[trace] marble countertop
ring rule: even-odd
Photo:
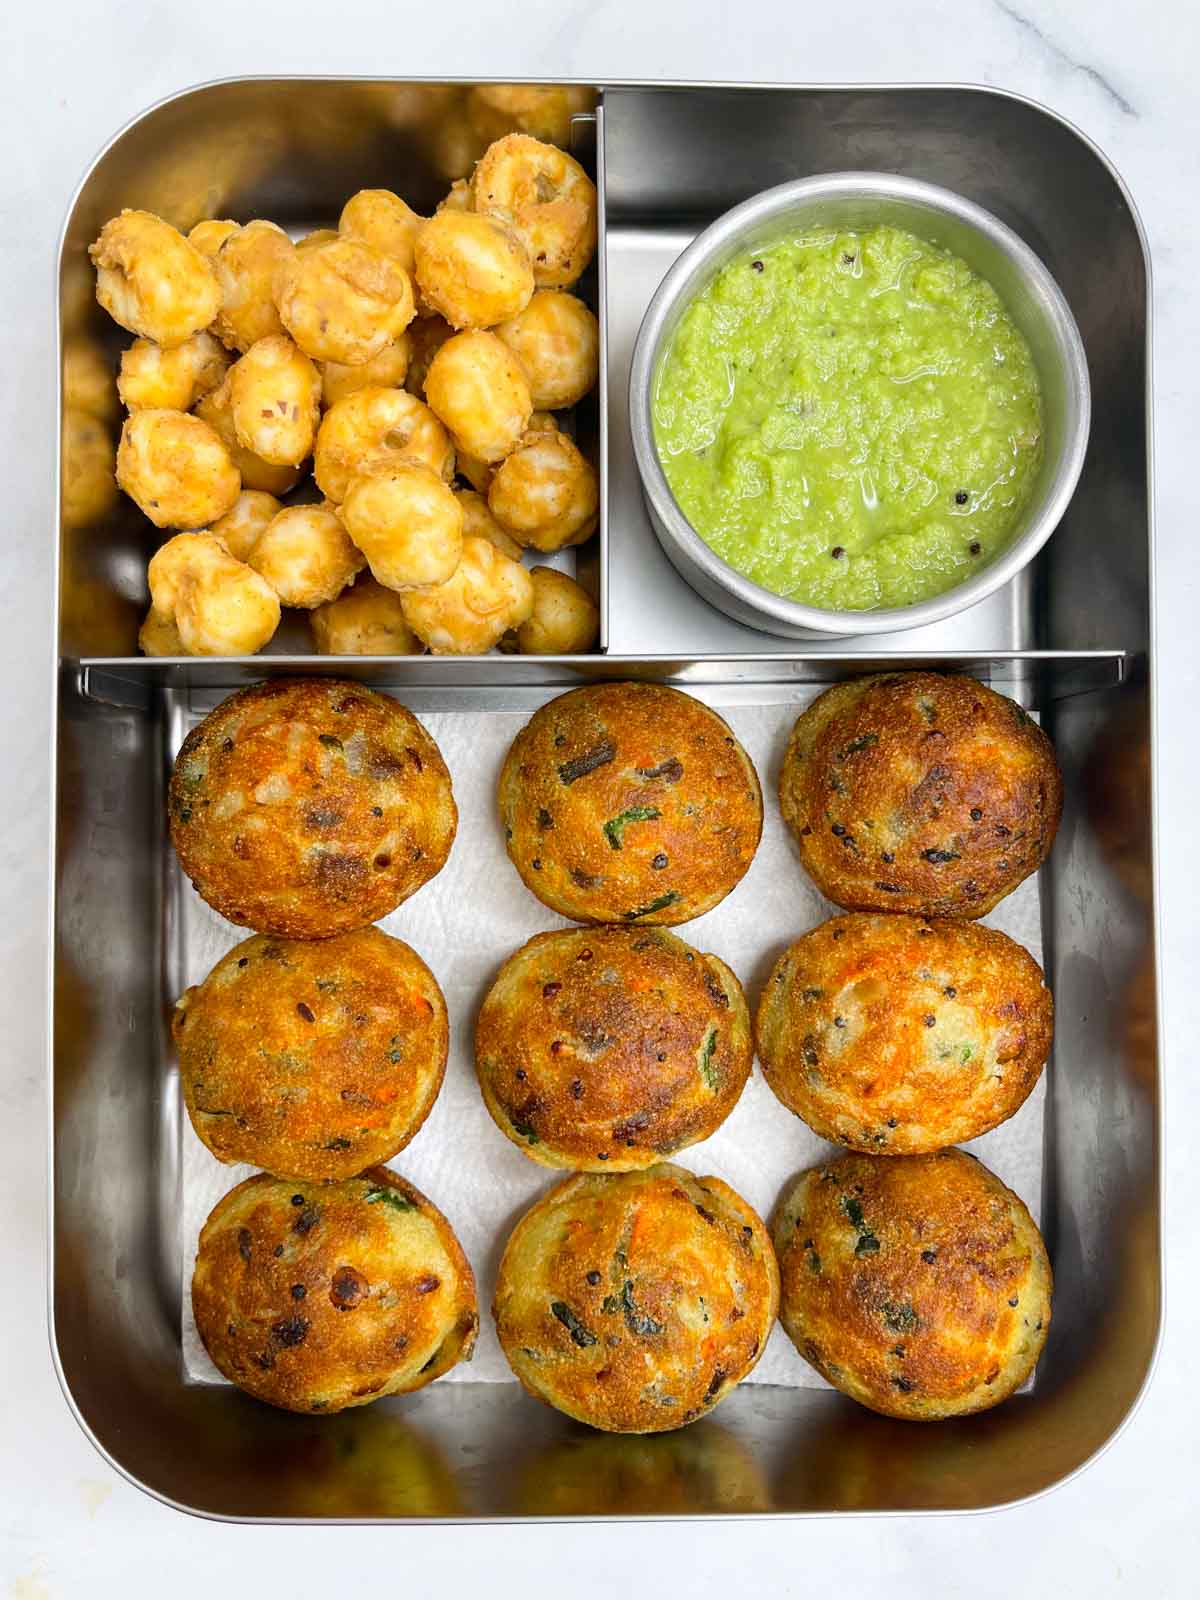
[[[1200,1172],[1184,1130],[1200,1112],[1200,1077],[1184,1046],[1200,1035],[1200,944],[1195,893],[1180,867],[1200,772],[1194,737],[1200,680],[1195,638],[1200,572],[1189,476],[1200,426],[1195,390],[1200,344],[1191,270],[1200,241],[1200,99],[1195,90],[1200,14],[1187,0],[1020,0],[839,1],[831,8],[715,1],[463,0],[449,9],[340,0],[335,12],[272,0],[220,0],[170,9],[146,0],[39,0],[0,17],[0,143],[6,154],[0,253],[5,359],[0,409],[10,492],[0,555],[3,647],[10,708],[0,789],[0,1039],[0,1272],[7,1385],[0,1436],[0,1584],[16,1600],[143,1595],[166,1585],[174,1596],[268,1592],[311,1595],[370,1578],[413,1594],[462,1594],[482,1576],[501,1597],[564,1573],[577,1600],[637,1581],[640,1592],[800,1594],[832,1581],[851,1595],[884,1578],[889,1596],[1028,1592],[1071,1596],[1193,1594],[1200,1546],[1193,1467],[1200,1410],[1187,1352],[1200,1324],[1200,1276],[1193,1266]],[[1168,1322],[1155,1380],[1117,1443],[1075,1480],[1031,1505],[994,1515],[686,1526],[276,1529],[198,1524],[158,1505],[109,1470],[71,1419],[52,1372],[45,1326],[44,1009],[53,378],[53,253],[67,198],[102,138],[160,96],[201,80],[233,74],[368,72],[439,75],[984,83],[1029,94],[1076,122],[1107,151],[1128,182],[1148,230],[1155,264],[1159,757],[1166,1055]]]

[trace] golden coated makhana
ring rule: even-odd
[[[404,460],[376,465],[350,480],[340,512],[348,534],[365,556],[375,579],[389,588],[404,590],[444,584],[454,573],[461,558],[463,513],[458,501],[441,477],[423,462]]]
[[[298,253],[282,263],[275,288],[279,313],[285,327],[300,348],[314,360],[330,360],[352,365],[364,363],[377,355],[406,329],[414,314],[413,284],[400,261],[359,240],[341,236]]]
[[[463,512],[463,537],[473,536],[487,539],[511,560],[519,562],[522,558],[522,548],[493,518],[483,495],[472,489],[456,489],[455,493]]]
[[[510,134],[492,144],[478,163],[472,178],[472,194],[476,212],[501,218],[514,228],[526,248],[537,288],[564,288],[574,283],[590,263],[597,244],[597,197],[595,185],[578,162],[563,150],[522,134]]]
[[[121,325],[131,332],[165,346],[176,346],[210,325],[220,309],[221,292],[209,261],[171,225],[147,211],[125,210],[106,224],[89,252],[96,269],[96,297],[102,307]]]
[[[231,509],[223,516],[212,523],[208,531],[225,545],[231,555],[240,561],[245,561],[261,534],[282,508],[279,500],[264,491],[243,489]]]
[[[518,447],[499,464],[488,489],[488,504],[494,518],[522,544],[546,553],[584,542],[596,530],[599,508],[599,485],[595,470],[565,433],[527,432]]]
[[[281,617],[278,597],[261,576],[231,555],[220,541],[208,533],[179,534],[162,546],[152,559],[147,573],[153,608],[159,619],[174,618],[184,654],[211,656],[254,654],[272,638]]]
[[[322,403],[326,409],[358,390],[369,387],[398,388],[404,385],[409,370],[411,346],[410,333],[406,330],[368,362],[352,365],[329,361],[321,363]]]
[[[454,328],[489,328],[516,315],[528,302],[534,290],[533,270],[523,243],[504,222],[472,213],[449,210],[438,212],[420,231],[416,240],[415,263],[416,281],[426,302]]]
[[[470,537],[462,539],[460,558],[451,576],[439,585],[403,594],[404,618],[433,654],[481,654],[493,647],[508,630],[518,627],[529,616],[534,598],[529,571],[506,556],[486,538]]]
[[[222,293],[221,309],[213,324],[213,331],[228,349],[246,353],[260,339],[285,333],[275,302],[275,287],[280,269],[293,255],[293,246],[282,229],[267,220],[254,220],[221,239],[210,260]]]
[[[437,352],[446,341],[454,335],[455,330],[438,313],[418,317],[408,329],[409,347],[409,364],[404,382],[409,391],[419,397],[424,397],[426,379],[430,365]]]
[[[216,432],[196,416],[170,409],[147,409],[132,413],[124,424],[117,456],[117,482],[157,528],[203,529],[230,510],[241,491],[241,478],[235,463]]]
[[[223,381],[218,387],[202,397],[194,407],[193,415],[204,422],[217,433],[239,473],[242,488],[282,496],[295,486],[300,477],[300,469],[295,466],[267,462],[239,441],[231,410],[231,391],[227,381]]]
[[[475,492],[486,498],[495,472],[495,465],[471,456],[461,449],[456,449],[456,467],[457,475],[468,483]]]
[[[142,409],[169,409],[190,411],[196,402],[222,382],[231,361],[223,346],[208,331],[201,331],[175,347],[165,348],[145,339],[138,339],[122,353],[117,386],[122,403],[131,411]]]
[[[138,644],[143,654],[149,657],[176,657],[188,654],[183,645],[173,613],[163,614],[150,607],[139,629]]]
[[[335,599],[364,567],[366,559],[351,540],[333,508],[327,503],[320,505],[297,505],[281,509],[259,536],[245,559],[272,587],[283,605],[309,610]]]
[[[297,466],[312,453],[320,411],[321,379],[316,366],[286,335],[261,338],[233,365],[228,375],[230,409],[239,443],[272,465]]]
[[[455,451],[445,428],[426,404],[405,390],[396,388],[367,388],[356,391],[332,405],[321,421],[315,444],[314,475],[318,486],[328,498],[339,503],[344,499],[351,479],[377,465],[395,464],[402,459],[424,463],[447,483],[454,475]]]
[[[223,242],[228,238],[239,231],[240,225],[232,219],[205,219],[195,224],[187,235],[188,242],[209,260],[213,258]]]
[[[533,404],[538,409],[559,410],[575,406],[596,384],[599,371],[599,324],[593,312],[576,296],[556,290],[538,290],[522,313],[495,328],[495,332],[519,360],[528,380]]]
[[[323,228],[312,231],[295,242],[295,250],[299,252],[314,248],[334,241],[341,237],[337,229]]]
[[[386,189],[365,189],[357,192],[344,206],[339,221],[339,232],[346,236],[359,239],[396,258],[407,271],[412,271],[416,235],[426,220],[411,209],[403,199]]]
[[[546,655],[583,653],[594,647],[599,631],[599,611],[589,594],[569,575],[547,566],[534,566],[530,572],[533,589],[533,606],[531,614],[516,630],[520,653]]]
[[[426,402],[450,432],[457,449],[470,456],[491,463],[503,459],[520,443],[533,409],[530,388],[522,365],[501,340],[488,331],[470,330],[458,334],[441,345],[430,364],[425,383]]]
[[[324,655],[420,655],[425,648],[405,620],[401,595],[363,574],[336,599],[313,610],[311,614],[312,632],[318,652]]]
[[[469,180],[462,178],[456,180],[434,210],[438,213],[448,210],[452,211],[465,212],[473,210],[473,200]]]

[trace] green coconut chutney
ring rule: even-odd
[[[806,231],[727,265],[685,311],[658,370],[653,406],[657,447],[668,483],[693,528],[732,567],[779,595],[824,609],[855,610],[902,606],[937,595],[970,576],[1007,545],[1041,462],[1041,403],[1037,375],[1027,344],[1007,315],[995,290],[957,257],[896,228],[883,226],[858,232]]]

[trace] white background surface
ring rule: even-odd
[[[1200,19],[1192,0],[942,0],[938,3],[655,0],[460,0],[448,6],[342,0],[322,6],[275,0],[197,0],[185,6],[130,0],[11,0],[0,8],[0,315],[4,331],[0,424],[6,487],[0,557],[5,714],[0,735],[0,1215],[0,1593],[24,1600],[97,1597],[340,1593],[348,1584],[457,1599],[478,1584],[500,1598],[554,1587],[578,1600],[599,1593],[805,1595],[836,1583],[843,1594],[990,1595],[1172,1597],[1196,1594],[1200,1547],[1195,1460],[1200,1407],[1191,1354],[1200,1322],[1200,1276],[1195,1267],[1200,1180],[1190,1131],[1200,1114],[1200,984],[1195,890],[1183,868],[1194,822],[1198,691],[1195,454],[1199,431],[1196,260],[1200,237]],[[1168,1321],[1156,1377],[1145,1402],[1114,1446],[1075,1481],[1026,1508],[984,1516],[606,1527],[276,1529],[203,1525],[157,1505],[108,1470],[70,1418],[51,1371],[44,1320],[44,1006],[53,378],[53,250],[70,192],[103,138],[158,97],[209,77],[262,72],[716,78],[786,81],[977,81],[1028,93],[1076,121],[1111,155],[1131,187],[1151,236],[1156,290],[1159,780],[1166,1004]]]

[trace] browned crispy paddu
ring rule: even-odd
[[[524,1215],[508,1241],[499,1272],[493,1308],[500,1341],[514,1372],[529,1392],[579,1421],[610,1432],[649,1433],[681,1427],[706,1413],[754,1368],[774,1323],[778,1302],[778,1271],[766,1228],[748,1204],[722,1181],[664,1163],[638,1173],[575,1175],[551,1191]]]
[[[1003,1401],[1023,1383],[1038,1359],[1050,1324],[1052,1276],[1043,1241],[1024,1204],[976,1159],[957,1149],[886,1160],[854,1153],[802,1173],[783,1195],[773,1230],[782,1283],[781,1321],[800,1354],[839,1390],[875,1411],[914,1420],[932,1420],[980,1411]]]
[[[187,736],[176,760],[169,793],[170,831],[182,866],[201,896],[230,922],[294,938],[323,938],[378,921],[435,875],[447,859],[458,821],[448,771],[434,741],[405,706],[360,684],[334,679],[274,679],[237,692],[224,701]]]
[[[714,1133],[737,1102],[751,1070],[752,1053],[746,1001],[735,975],[715,956],[698,952],[665,929],[609,926],[538,934],[506,961],[481,1008],[476,1031],[476,1066],[485,1102],[498,1127],[532,1159],[550,1166],[602,1171],[641,1169]]]
[[[934,1151],[976,1137],[1016,1113],[1036,1084],[1050,1050],[1054,1007],[1040,968],[1027,951],[1003,933],[974,923],[896,915],[852,914],[831,919],[797,940],[778,960],[763,992],[757,1019],[757,1049],[766,1080],[780,1100],[824,1139],[871,1153],[893,1155]]]
[[[829,900],[848,909],[900,911],[973,918],[983,915],[1043,863],[1053,842],[1062,811],[1062,781],[1050,740],[1020,706],[971,678],[916,671],[849,680],[826,691],[798,718],[787,749],[780,780],[780,802],[785,820],[796,837],[803,865]]]
[[[188,989],[176,1004],[173,1025],[185,1102],[196,1134],[221,1161],[247,1163],[284,1177],[324,1180],[348,1177],[395,1156],[419,1131],[440,1090],[447,1056],[448,1025],[445,1001],[433,973],[408,945],[372,927],[315,942],[255,935],[226,954],[201,985]]]
[[[448,1221],[423,1194],[387,1168],[376,1168],[356,1178],[307,1187],[260,1173],[237,1186],[217,1203],[203,1228],[191,1286],[196,1329],[221,1374],[260,1400],[294,1412],[332,1412],[423,1387],[472,1354],[478,1325],[474,1276]]]
[[[563,695],[539,709],[514,740],[501,773],[498,798],[510,857],[527,886],[549,907],[576,921],[676,924],[687,921],[714,907],[736,886],[750,865],[762,831],[762,799],[758,779],[750,759],[722,717],[683,692],[653,683],[592,684]]]

